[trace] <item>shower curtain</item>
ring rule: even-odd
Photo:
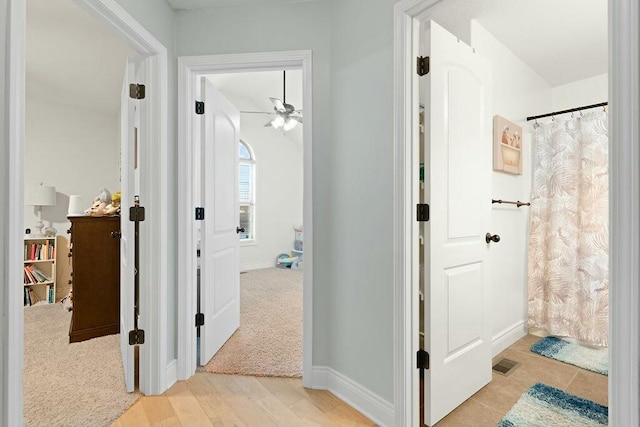
[[[534,175],[532,189],[530,236],[528,260],[528,309],[529,325],[545,329],[552,335],[571,337],[592,345],[608,346],[608,290],[609,286],[608,255],[609,244],[608,215],[608,123],[606,111],[599,110],[575,117],[557,118],[548,124],[534,125],[535,141]]]

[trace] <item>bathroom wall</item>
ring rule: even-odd
[[[583,106],[595,104],[608,101],[608,74],[605,73],[600,75],[566,84],[561,86],[557,86],[552,89],[552,111],[558,111]]]
[[[550,111],[552,107],[552,89],[550,85],[478,23],[472,19],[471,24],[471,44],[475,51],[493,62],[493,115],[500,115],[522,126],[523,148],[522,175],[514,175],[501,172],[492,172],[492,195],[494,199],[529,201],[531,186],[531,175],[532,132],[531,124],[526,121],[526,117],[537,113]],[[495,204],[492,207],[492,227],[490,233],[501,235],[501,241],[491,247],[489,260],[492,289],[492,319],[493,351],[495,355],[526,334],[527,270],[527,261],[529,214],[529,208]]]

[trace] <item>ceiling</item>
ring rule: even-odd
[[[252,111],[273,112],[274,107],[269,98],[273,97],[283,100],[283,71],[262,71],[260,72],[250,72],[226,74],[216,74],[207,76],[208,80],[233,104],[241,111]],[[302,70],[286,70],[286,102],[293,105],[297,109],[302,110]],[[271,120],[274,116],[266,114],[241,114],[241,127],[243,121],[266,123]],[[298,125],[292,130],[286,133],[286,136],[298,142],[302,142],[302,132],[303,126]],[[282,132],[274,129],[273,132]]]
[[[607,0],[446,0],[439,3],[428,11],[425,16],[439,23],[466,43],[470,43],[469,27],[468,23],[470,19],[475,19],[484,27],[535,71],[553,87],[607,72],[608,61],[607,10]]]
[[[252,4],[261,4],[266,5],[278,3],[302,3],[315,1],[319,0],[168,0],[168,1],[174,9],[193,9],[217,7],[238,6]]]
[[[133,52],[125,43],[111,34],[104,26],[78,7],[72,0],[28,0],[27,6],[26,51],[26,87],[27,99],[108,113],[117,113],[120,108],[120,98],[125,65],[128,55]]]

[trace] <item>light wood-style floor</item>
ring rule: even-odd
[[[205,373],[197,372],[190,380],[178,382],[161,396],[143,396],[116,421],[111,426],[303,426],[376,426],[371,421],[327,391],[305,389],[300,378],[247,377]]]

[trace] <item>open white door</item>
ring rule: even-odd
[[[140,133],[140,115],[141,101],[130,97],[129,87],[130,83],[141,83],[143,60],[129,59],[126,65],[121,96],[121,164],[120,170],[121,190],[121,225],[120,248],[120,333],[122,360],[124,369],[126,388],[128,392],[133,392],[135,385],[134,358],[134,346],[129,345],[129,331],[134,330],[134,307],[135,303],[134,286],[135,267],[134,262],[135,246],[135,240],[133,223],[129,221],[128,207],[133,205],[135,192],[139,185],[137,162]]]
[[[201,364],[205,365],[239,327],[240,318],[239,269],[239,240],[237,232],[239,217],[239,205],[238,176],[239,158],[238,151],[240,118],[239,111],[225,98],[218,92],[208,80],[202,78],[205,107],[204,124],[202,135],[203,171],[203,199],[206,214],[202,226],[201,263],[201,311],[204,315],[204,324],[201,328]]]
[[[491,358],[490,307],[487,258],[488,250],[484,235],[489,231],[491,207],[491,156],[492,150],[490,105],[491,85],[491,64],[438,25],[431,21],[425,24],[430,68],[429,74],[423,78],[426,89],[425,106],[426,200],[431,210],[429,222],[425,223],[425,331],[425,349],[430,355],[430,365],[425,376],[425,423],[432,426],[491,380]]]

